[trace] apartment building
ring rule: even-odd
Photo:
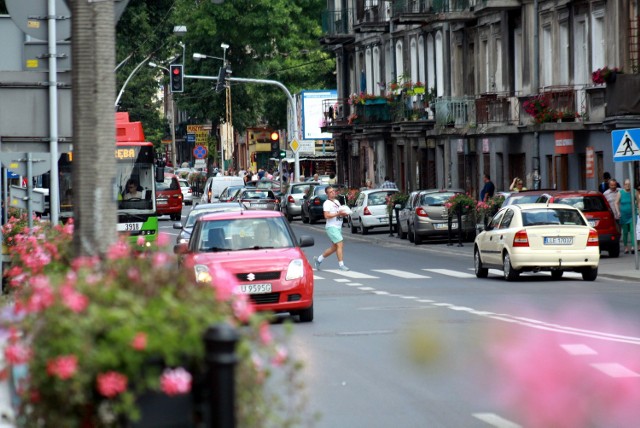
[[[322,46],[336,54],[337,99],[325,102],[323,131],[332,133],[337,154],[339,180],[358,187],[368,178],[379,184],[389,174],[404,191],[426,188],[459,187],[476,196],[482,186],[482,173],[489,174],[499,190],[507,190],[514,176],[524,178],[527,188],[596,189],[604,170],[621,180],[632,167],[638,183],[638,162],[614,162],[611,130],[640,128],[640,75],[638,71],[639,38],[638,33],[639,12],[635,1],[451,0],[329,0],[323,18]]]

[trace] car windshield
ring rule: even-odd
[[[567,204],[579,209],[584,212],[597,212],[608,211],[603,198],[598,196],[578,196],[574,197],[561,197],[554,199],[554,202],[557,203]]]
[[[373,206],[380,205],[384,205],[387,203],[387,199],[388,195],[392,194],[394,192],[375,192],[377,193],[373,193],[369,194],[368,201],[368,205]]]
[[[444,206],[445,202],[456,194],[452,192],[439,192],[437,193],[432,193],[422,194],[420,201],[420,205],[427,206]]]
[[[509,204],[512,205],[518,205],[522,204],[535,203],[540,197],[540,195],[521,195],[515,196],[513,195],[509,197]]]
[[[165,178],[163,182],[156,183],[156,188],[158,191],[173,190],[179,190],[179,186],[176,179],[175,183],[173,179],[174,178]]]
[[[585,226],[586,224],[583,218],[578,211],[572,209],[550,208],[543,208],[541,209],[531,209],[522,212],[522,220],[524,226],[551,225],[576,225]]]
[[[302,185],[296,185],[292,186],[291,193],[292,194],[301,194],[306,193],[310,186],[309,184],[304,184]]]
[[[202,229],[197,247],[198,251],[203,252],[230,251],[277,248],[286,248],[294,246],[293,239],[284,222],[284,217],[274,217],[272,218],[256,218],[207,221],[202,225]]]

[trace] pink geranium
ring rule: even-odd
[[[51,376],[55,376],[62,380],[70,379],[76,373],[78,364],[78,358],[74,355],[64,355],[48,361],[47,366],[47,373]]]
[[[31,357],[32,353],[29,347],[22,343],[16,342],[7,345],[4,350],[4,355],[7,362],[11,364],[23,364],[29,361]]]
[[[249,318],[255,313],[255,308],[253,304],[247,295],[242,294],[237,296],[232,305],[235,316],[242,322],[248,322]]]
[[[147,335],[143,332],[138,332],[134,337],[131,342],[131,344],[132,348],[138,351],[142,351],[146,349],[147,343]]]
[[[74,312],[79,313],[85,310],[89,303],[89,299],[84,295],[78,292],[70,285],[63,285],[60,291],[61,293],[63,304],[67,307]]]
[[[125,375],[114,371],[111,371],[97,375],[97,389],[101,395],[108,398],[112,398],[126,391],[128,379]]]
[[[160,379],[161,389],[166,395],[176,395],[189,393],[191,389],[192,379],[191,374],[182,368],[178,368],[174,369],[166,369],[163,373]]]
[[[260,325],[259,330],[260,339],[263,345],[269,345],[273,342],[273,337],[271,333],[269,324],[268,323],[263,321]]]

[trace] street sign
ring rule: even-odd
[[[203,159],[207,156],[208,152],[207,148],[201,145],[197,145],[193,150],[194,157],[197,159]]]
[[[612,131],[612,136],[613,162],[623,162],[640,160],[640,148],[637,143],[640,143],[640,128],[634,129]]]
[[[12,185],[10,189],[10,206],[16,208],[28,210],[28,192],[27,188]],[[32,190],[31,195],[31,207],[34,212],[44,213],[45,209],[45,195],[42,193],[36,192]]]
[[[187,143],[195,143],[196,141],[196,137],[195,133],[187,133],[186,135],[186,139]]]
[[[27,153],[7,152],[4,153],[0,153],[0,160],[3,166],[22,176],[27,176]],[[32,175],[35,176],[41,175],[49,171],[51,167],[51,156],[49,153],[33,152],[31,161],[32,165]]]
[[[290,146],[293,152],[295,153],[297,152],[299,148],[299,144],[297,140],[295,139],[291,141]]]

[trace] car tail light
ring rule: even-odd
[[[295,203],[295,201],[292,195],[289,195],[287,199],[288,203]]]
[[[190,188],[188,188],[187,193],[192,193],[192,189]]]
[[[529,247],[528,235],[526,231],[527,230],[521,230],[516,233],[514,237],[512,246],[515,247]]]
[[[428,217],[428,215],[426,211],[421,207],[418,207],[416,210],[416,215],[420,217]]]
[[[313,204],[316,205],[321,205],[321,202],[319,198],[317,196],[315,199],[314,197]]]
[[[587,242],[587,246],[599,246],[599,240],[597,231],[593,230],[590,230]]]
[[[369,207],[365,207],[363,211],[363,214],[366,215],[371,215],[371,213],[369,209],[367,208]]]
[[[212,192],[210,189],[207,193],[208,197],[208,201],[211,201],[212,193]]]

